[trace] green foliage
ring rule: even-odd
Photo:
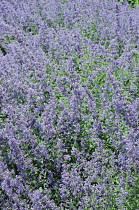
[[[95,42],[95,44],[99,43],[100,39],[100,36],[98,32],[97,26],[98,25],[93,22],[91,22],[90,27],[87,29],[82,29],[82,34],[88,39],[90,39]]]
[[[16,41],[16,38],[14,36],[8,35],[10,36],[6,36],[2,38],[6,41],[4,41],[5,44],[9,44],[13,41]]]
[[[127,195],[126,200],[127,204],[125,205],[128,210],[139,209],[139,177],[137,173],[135,176],[135,180],[134,185],[133,187],[131,184],[127,186],[128,196]]]
[[[6,53],[7,55],[7,53],[5,49],[2,45],[0,45],[0,49],[5,57]]]
[[[0,125],[1,123],[4,124],[6,123],[6,118],[9,116],[6,114],[1,114],[0,112]]]
[[[127,0],[130,5],[131,5],[130,8],[133,9],[137,6],[139,5],[139,0]],[[124,0],[118,0],[119,2],[123,4]]]

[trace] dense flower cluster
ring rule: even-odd
[[[27,210],[31,209],[36,210],[51,209],[56,210],[77,209],[82,210],[105,209],[109,210],[116,209],[139,209],[138,199],[139,193],[139,127],[138,123],[139,109],[139,10],[138,6],[132,10],[126,0],[123,5],[116,0],[74,0],[19,0],[0,0],[0,7],[0,180],[1,184],[0,193],[1,210]]]

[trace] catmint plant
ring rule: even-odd
[[[139,181],[139,134],[138,130],[139,102],[138,68],[139,46],[138,37],[139,7],[131,8],[127,1],[121,2],[114,0],[73,1],[69,0],[49,1],[42,0],[14,1],[0,0],[0,20],[1,24],[0,37],[0,181],[1,185],[0,192],[0,201],[2,210],[27,209],[41,210],[46,209],[58,210],[71,209],[87,210],[92,209],[120,209],[139,209],[138,195]]]

